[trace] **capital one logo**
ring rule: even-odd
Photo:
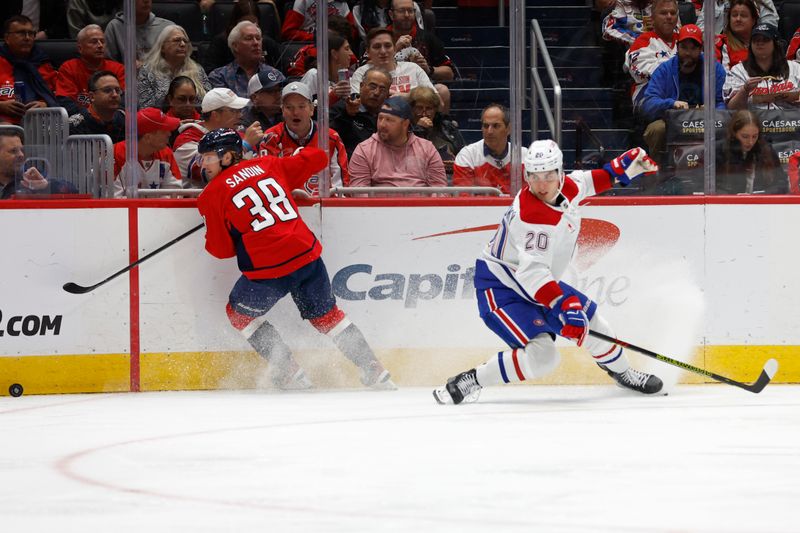
[[[431,300],[440,298],[446,300],[474,298],[474,263],[472,259],[468,265],[450,264],[445,268],[446,272],[417,272],[404,274],[399,272],[374,272],[374,266],[366,263],[350,264],[340,269],[332,278],[333,291],[337,298],[353,301],[372,300],[401,300],[405,308],[416,308],[421,301]],[[578,251],[575,265],[579,271],[587,270],[610,251],[619,239],[620,231],[615,224],[596,219],[583,219],[577,243]],[[417,240],[476,232],[494,232],[497,228],[497,224],[462,229],[414,238]]]

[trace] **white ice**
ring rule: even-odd
[[[486,389],[476,405],[437,406],[428,389],[412,388],[393,392],[347,391],[283,394],[248,391],[183,392],[0,397],[0,525],[3,531],[46,532],[208,532],[231,531],[320,532],[535,531],[558,532],[747,532],[800,531],[800,413],[800,387],[772,384],[758,396],[726,385],[679,386],[667,397],[644,397],[609,386],[511,386]]]

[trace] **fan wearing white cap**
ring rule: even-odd
[[[240,128],[243,108],[250,103],[249,99],[238,97],[232,90],[225,88],[214,88],[206,93],[202,101],[200,122],[190,122],[180,126],[178,135],[173,146],[175,156],[184,179],[184,186],[188,188],[201,188],[205,186],[205,181],[201,176],[197,145],[200,139],[210,131],[221,128],[236,129]],[[246,130],[244,140],[255,145],[263,134],[259,124],[255,123]]]
[[[271,155],[279,157],[292,156],[299,148],[307,146],[318,146],[318,138],[316,124],[312,119],[315,107],[310,88],[302,82],[292,82],[284,87],[281,94],[283,121],[264,132],[263,138],[256,148],[259,156]],[[329,127],[329,166],[331,187],[344,186],[349,185],[348,159],[345,147],[338,133]],[[314,175],[305,184],[305,192],[311,195],[319,195],[319,176]]]
[[[531,144],[524,159],[526,185],[517,195],[498,226],[497,231],[476,262],[474,282],[480,316],[488,327],[507,344],[509,349],[492,354],[485,363],[451,378],[433,393],[437,402],[457,404],[476,400],[483,387],[543,378],[557,368],[560,358],[555,342],[557,334],[585,346],[595,362],[620,386],[645,394],[658,394],[664,385],[659,377],[632,369],[621,347],[586,334],[591,330],[613,336],[612,330],[600,314],[595,303],[577,289],[562,281],[575,253],[581,225],[579,203],[586,198],[608,190],[616,183],[626,185],[643,174],[654,173],[658,167],[641,148],[630,149],[600,170],[576,171],[564,176],[562,152],[553,140],[540,140]]]

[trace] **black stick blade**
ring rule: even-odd
[[[67,292],[73,294],[83,294],[90,291],[95,287],[86,287],[78,285],[72,282],[69,282],[64,284],[62,288]]]
[[[771,381],[777,372],[778,368],[778,362],[774,359],[770,359],[766,363],[759,377],[753,384],[746,387],[747,390],[754,393],[760,393]]]

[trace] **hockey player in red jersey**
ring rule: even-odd
[[[389,373],[377,359],[360,331],[337,306],[326,269],[321,257],[322,245],[301,218],[290,192],[328,164],[326,153],[317,148],[307,147],[286,158],[267,156],[242,162],[242,140],[233,129],[218,129],[205,134],[198,145],[204,179],[210,182],[198,199],[198,208],[206,223],[206,251],[218,258],[236,257],[242,274],[232,289],[226,309],[230,322],[269,363],[273,384],[282,389],[308,389],[313,385],[293,357],[290,349],[267,319],[266,314],[281,298],[290,293],[302,316],[321,332],[328,335],[349,360],[360,369],[362,384],[377,389],[395,389]]]
[[[560,280],[574,255],[581,223],[579,204],[585,198],[608,190],[617,182],[626,185],[643,174],[655,172],[658,168],[641,147],[629,150],[599,170],[576,171],[565,177],[561,150],[553,140],[535,141],[528,150],[523,162],[526,186],[518,193],[499,225],[496,233],[477,261],[474,280],[480,316],[488,327],[509,345],[510,350],[499,352],[482,365],[452,377],[432,394],[439,403],[458,403],[475,401],[482,387],[540,378],[555,370],[559,362],[559,354],[554,343],[556,334],[573,340],[580,346],[585,343],[595,362],[621,386],[647,394],[659,393],[663,385],[658,377],[631,368],[621,347],[587,335],[589,329],[613,336],[611,329],[597,311],[597,305],[576,289]]]

